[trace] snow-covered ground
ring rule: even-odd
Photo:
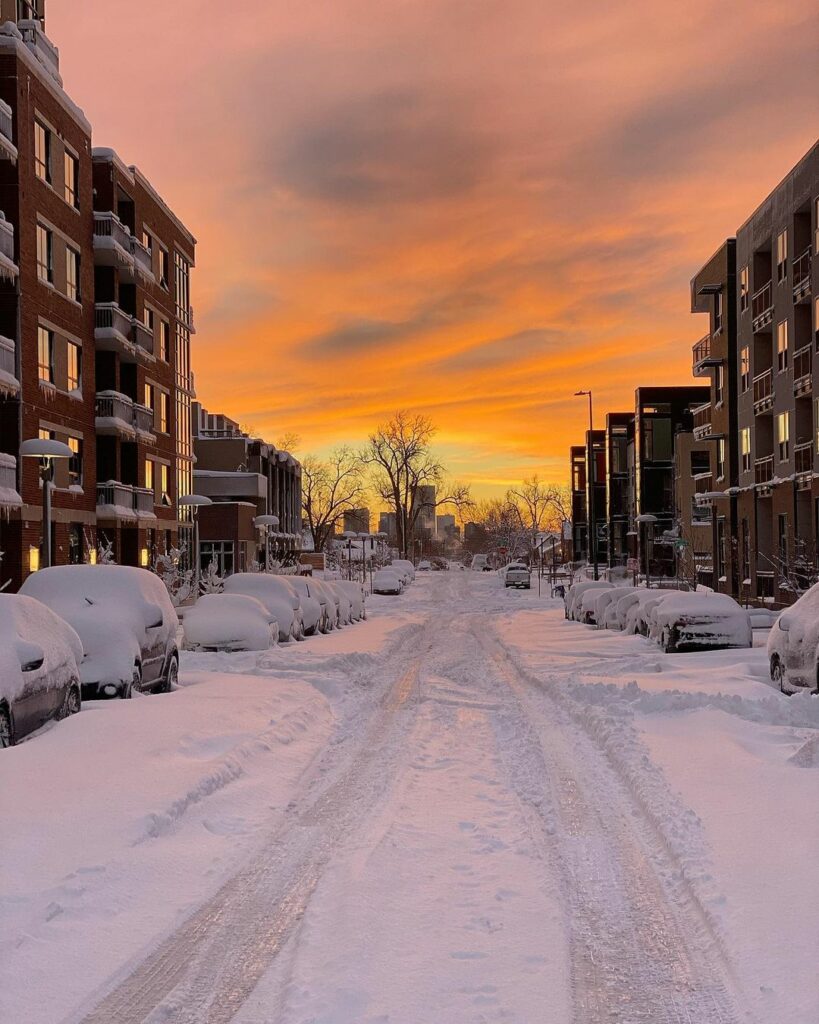
[[[371,599],[368,621],[335,634],[260,654],[184,655],[178,691],[95,705],[0,755],[0,1019],[28,1024],[385,1024],[466,1024],[471,1022],[669,1024],[814,1024],[819,1018],[819,982],[814,962],[819,943],[819,813],[819,699],[805,695],[785,699],[767,684],[764,645],[748,651],[663,655],[650,642],[564,622],[561,604],[528,592],[504,591],[495,575],[454,572],[421,576],[403,596]]]

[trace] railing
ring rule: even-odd
[[[154,336],[152,331],[146,326],[144,322],[135,317],[132,318],[133,336],[134,343],[141,349],[149,354],[153,354],[154,348]]]
[[[154,411],[149,407],[134,403],[134,420],[136,428],[139,432],[144,433],[153,434],[154,428]]]
[[[769,369],[753,378],[753,397],[754,405],[772,398],[772,382],[773,378],[771,369]]]
[[[768,456],[763,458],[755,460],[755,484],[762,485],[770,483],[773,477],[774,461],[772,456]]]
[[[24,41],[44,63],[48,65],[50,71],[59,78],[59,53],[56,47],[45,34],[40,20],[19,20],[17,24]]]
[[[802,386],[811,384],[812,362],[812,346],[810,343],[797,350],[794,354],[793,364],[794,370],[794,391],[801,390]]]
[[[130,255],[131,249],[131,237],[127,228],[113,212],[97,212],[94,216],[94,227],[93,232],[95,240],[101,238],[109,238],[121,248],[126,255]]]
[[[154,491],[149,489],[133,487],[134,499],[134,509],[140,514],[153,514],[154,498]]]
[[[114,330],[125,339],[130,341],[132,318],[121,309],[118,303],[96,303],[95,308],[95,330]]]
[[[711,403],[709,402],[696,407],[692,409],[693,421],[694,430],[706,426],[710,427],[711,421]]]
[[[152,279],[154,278],[153,267],[153,259],[150,250],[138,239],[134,236],[130,237],[130,248],[135,260],[136,269],[146,276]]]
[[[9,504],[16,505],[20,502],[17,493],[17,484],[16,457],[0,452],[0,504]],[[9,500],[4,502],[4,495],[8,496]]]
[[[0,132],[9,142],[13,143],[13,121],[12,108],[4,101],[0,100]]]
[[[0,371],[4,372],[12,377],[16,377],[16,346],[13,340],[0,336]]]
[[[809,245],[800,256],[795,259],[793,266],[793,285],[795,293],[801,290],[802,285],[810,282],[811,269],[812,263],[812,249]]]
[[[772,310],[773,301],[772,298],[772,282],[770,280],[752,295],[752,315],[754,320],[766,317]]]
[[[694,475],[695,493],[698,496],[706,493],[712,490],[712,472],[705,472]]]
[[[120,515],[128,518],[136,514],[143,515],[153,514],[154,492],[148,489],[127,485],[114,481],[109,481],[97,485],[97,506],[112,509],[112,515]]]
[[[700,339],[692,348],[693,362],[694,368],[704,360],[709,358],[711,353],[711,335],[709,334]]]
[[[95,400],[95,417],[103,419],[115,419],[120,421],[129,428],[134,426],[134,404],[131,398],[118,392],[112,391],[97,392]]]
[[[14,263],[14,226],[0,214],[0,253]]]
[[[813,469],[813,443],[810,441],[797,444],[794,448],[795,470],[796,474],[800,474],[811,473]]]

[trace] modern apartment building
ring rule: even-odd
[[[585,455],[586,459],[586,471],[585,476],[586,486],[585,505],[587,516],[587,531],[588,559],[592,562],[596,561],[599,566],[608,565],[608,536],[606,528],[606,432],[602,430],[586,431]]]
[[[571,510],[572,516],[572,560],[578,562],[587,561],[589,556],[588,533],[587,498],[586,480],[587,476],[587,459],[586,448],[585,444],[570,447]],[[468,535],[465,529],[465,541]]]
[[[0,580],[15,588],[40,564],[43,538],[42,495],[39,460],[18,457],[23,440],[54,439],[69,445],[73,457],[55,462],[52,492],[51,550],[55,564],[94,560],[98,543],[110,544],[117,562],[148,565],[154,553],[178,542],[177,493],[180,456],[191,458],[189,422],[176,411],[177,377],[191,390],[188,351],[183,360],[173,340],[190,328],[188,275],[173,274],[180,260],[190,269],[195,241],[135,168],[128,168],[110,151],[92,150],[90,123],[62,88],[58,52],[43,30],[44,3],[0,1],[0,330]],[[167,253],[167,275],[160,253]]]
[[[629,412],[607,413],[605,433],[605,526],[608,543],[608,563],[610,567],[625,566],[631,554],[629,543],[634,515],[634,494],[633,481],[634,459],[634,412]]]

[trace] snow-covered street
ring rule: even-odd
[[[475,1024],[494,1021],[524,1024],[814,1024],[819,1017],[819,930],[818,699],[805,694],[788,699],[769,687],[764,649],[664,656],[651,642],[565,622],[561,602],[503,588],[496,575],[453,571],[420,576],[402,597],[372,597],[365,624],[260,654],[184,655],[177,691],[93,705],[2,755],[3,871],[0,946],[0,1020],[34,1024]]]

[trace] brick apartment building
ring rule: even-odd
[[[269,514],[278,516],[279,522],[271,537],[271,553],[280,559],[291,560],[297,557],[302,547],[301,509],[301,465],[291,454],[244,432],[237,422],[222,414],[210,413],[195,401],[192,407],[195,462],[194,485],[196,492],[210,498],[214,504],[200,508],[199,517],[201,561],[203,570],[213,561],[221,575],[250,570],[253,562],[263,560],[263,533],[254,526],[255,516]]]
[[[44,2],[0,2],[0,403],[0,576],[15,589],[39,562],[42,544],[41,487],[37,460],[19,458],[20,443],[29,438],[51,438],[67,443],[75,455],[55,463],[52,521],[52,551],[55,564],[92,560],[100,541],[111,542],[116,560],[133,565],[148,562],[152,550],[178,541],[179,526],[175,502],[181,486],[192,478],[189,418],[182,411],[191,394],[189,276],[195,241],[135,168],[127,168],[110,150],[92,150],[91,125],[62,88],[58,52],[44,32]]]

